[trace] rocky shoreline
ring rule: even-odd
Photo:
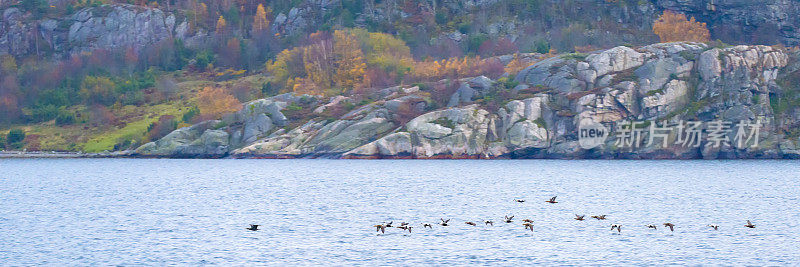
[[[71,158],[118,158],[129,157],[131,153],[125,152],[116,152],[94,153],[67,152],[43,151],[2,151],[0,154],[0,159],[19,159],[56,158],[60,158],[64,159]]]
[[[719,154],[716,158],[704,158],[699,151],[693,155],[683,155],[680,159],[667,154],[642,154],[632,153],[610,154],[597,154],[589,153],[578,156],[559,156],[543,154],[501,156],[492,158],[477,156],[464,156],[442,155],[420,158],[409,155],[393,156],[368,156],[318,155],[314,154],[293,156],[281,155],[235,155],[220,157],[209,157],[201,155],[193,157],[189,156],[179,157],[172,156],[166,157],[162,156],[140,155],[132,152],[112,153],[43,152],[0,152],[0,159],[73,159],[106,158],[153,159],[330,159],[353,160],[515,160],[519,159],[542,160],[793,160],[800,159],[800,155],[795,154],[753,155],[743,155],[732,153]]]
[[[622,46],[589,54],[569,54],[552,57],[529,66],[516,75],[512,88],[509,81],[498,81],[482,76],[454,81],[460,84],[450,97],[446,107],[438,107],[431,100],[431,88],[450,81],[409,87],[398,86],[376,91],[373,102],[357,106],[353,97],[338,96],[327,100],[319,97],[286,94],[247,103],[239,112],[174,131],[161,139],[141,146],[128,156],[137,157],[214,158],[327,158],[360,159],[794,159],[800,157],[798,132],[794,130],[800,123],[800,108],[777,109],[778,96],[793,95],[798,86],[784,82],[800,74],[799,52],[766,46],[709,47],[701,43],[663,43],[636,48]],[[595,147],[585,148],[579,143],[578,130],[585,119],[607,126],[610,132],[623,130],[629,121],[644,122],[637,139],[627,147],[613,138],[605,139]],[[659,135],[666,142],[663,147],[647,141],[650,136],[647,125],[684,130],[684,123],[693,121],[703,124],[694,132],[705,138],[722,139],[721,145],[710,140],[699,140],[693,145],[675,145],[684,135],[680,131]],[[287,116],[287,107],[310,101],[315,114],[301,118]],[[746,122],[760,132],[754,137],[735,131],[738,124]],[[353,107],[342,115],[324,117],[325,109],[347,106]],[[726,126],[726,132],[719,134],[712,128],[717,124]],[[747,147],[735,141],[746,136]]]
[[[2,153],[0,158],[57,157],[206,158],[276,158],[398,159],[800,159],[800,106],[778,102],[790,101],[800,94],[800,86],[792,82],[800,79],[800,52],[779,47],[761,46],[710,47],[701,43],[662,43],[636,48],[622,46],[586,54],[565,54],[542,60],[524,69],[515,76],[495,80],[482,76],[450,81],[392,87],[374,91],[368,98],[357,95],[326,98],[315,96],[285,94],[246,103],[238,112],[175,130],[164,137],[129,151],[93,154],[51,153]],[[585,120],[607,128],[608,136],[587,148],[578,136]],[[431,100],[437,88],[453,86],[444,103]],[[696,142],[688,142],[686,134],[697,134]],[[668,133],[655,133],[668,128]],[[628,138],[624,134],[628,125]]]

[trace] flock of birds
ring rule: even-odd
[[[374,225],[378,233],[385,233],[386,229],[394,227],[411,233],[413,227],[408,222],[401,222],[399,226],[394,226],[392,220],[391,222]],[[529,219],[523,219],[522,224],[525,230],[534,231],[533,226],[534,221]],[[621,233],[622,224],[611,224],[611,231],[615,230],[619,233]],[[445,226],[449,226],[450,219],[446,219],[440,218],[438,225]],[[502,221],[506,223],[512,223],[515,216],[510,216],[506,215]],[[247,230],[254,231],[258,231],[259,224],[250,224]],[[668,222],[663,224],[664,227],[668,227],[670,231],[674,231],[675,224]],[[597,220],[606,220],[606,215],[594,215],[590,217]],[[752,228],[757,227],[748,219],[743,227]],[[585,215],[575,214],[575,220],[580,221],[585,221]],[[555,196],[544,202],[553,204],[558,203],[556,200],[557,196]],[[494,226],[494,221],[488,220],[483,221],[484,225]],[[713,224],[708,224],[707,226],[715,230],[719,230],[719,225]],[[428,223],[422,223],[423,228],[433,228],[432,224]],[[478,224],[472,221],[468,221],[464,223],[471,226],[477,226]],[[657,229],[657,226],[653,224],[649,224],[645,226],[650,229]],[[523,203],[526,201],[522,199],[516,199],[514,201],[519,203]]]
[[[401,222],[399,226],[394,226],[392,221],[379,224],[373,226],[379,234],[385,233],[387,228],[396,228],[411,233],[413,227],[408,222]],[[529,219],[523,219],[522,224],[525,230],[534,231],[534,221]],[[440,218],[438,225],[445,227],[450,225],[450,219]],[[619,233],[621,233],[622,224],[611,224],[611,231],[615,230]],[[505,215],[502,222],[508,223],[512,223],[514,218],[513,214],[512,216]],[[661,224],[665,227],[668,227],[674,233],[675,224],[668,222]],[[598,220],[606,220],[606,215],[592,215],[591,218]],[[749,220],[747,220],[743,227],[752,228],[757,227]],[[580,221],[585,221],[585,215],[575,214],[575,220]],[[558,203],[556,200],[556,195],[545,202],[552,204]],[[715,230],[719,230],[719,225],[713,224],[709,224],[706,226]],[[484,225],[494,226],[494,222],[490,220],[483,221]],[[432,224],[428,223],[422,223],[422,228],[433,228]],[[477,226],[477,222],[468,221],[464,223],[471,226]],[[649,224],[645,226],[650,229],[657,229],[657,226],[653,224]],[[258,225],[253,225],[247,230],[257,230]],[[526,201],[522,199],[516,199],[514,201],[519,203],[523,203]]]

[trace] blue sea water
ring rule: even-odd
[[[108,265],[506,265],[531,264],[572,265],[800,265],[800,165],[793,161],[631,161],[465,160],[231,160],[57,159],[22,160],[0,159],[0,266],[51,265],[63,266]],[[379,235],[373,225],[386,221],[409,222],[414,228],[410,234],[394,227]],[[451,219],[449,227],[422,228],[421,223],[437,223],[440,218]],[[534,231],[526,231],[521,224],[524,217],[534,220]],[[262,224],[260,232],[245,230],[250,223]],[[676,225],[674,233],[660,226],[668,221]],[[609,220],[599,221],[587,217],[606,213]],[[504,215],[515,215],[514,223],[501,222]],[[612,223],[622,225],[622,233],[609,230]],[[758,225],[754,230],[743,226],[747,219]],[[573,220],[574,214],[586,214],[587,221]],[[557,205],[543,202],[557,195]],[[658,224],[658,230],[646,229],[645,224]],[[482,220],[494,220],[494,226],[484,226]],[[705,225],[719,224],[718,232]],[[466,221],[478,222],[478,226],[465,225]],[[526,199],[524,203],[513,202],[515,198]]]

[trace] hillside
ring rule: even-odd
[[[791,157],[796,138],[797,76],[796,50],[790,47],[800,44],[800,34],[796,29],[800,8],[788,1],[607,1],[603,0],[545,1],[353,0],[241,1],[204,0],[136,1],[19,0],[0,3],[0,150],[122,152],[143,156],[196,157],[328,157],[373,158],[619,157],[694,158],[712,155],[723,157]],[[593,150],[576,148],[577,130],[585,117],[615,130],[624,121],[667,121],[672,124],[690,120],[762,121],[765,133],[758,149],[709,151],[683,148],[622,150],[609,143]]]
[[[140,156],[191,157],[278,157],[413,158],[793,158],[798,156],[797,106],[782,108],[778,95],[794,95],[799,91],[796,86],[784,87],[786,79],[798,79],[798,53],[762,46],[709,47],[701,43],[665,43],[636,48],[620,47],[588,54],[566,54],[546,59],[522,70],[513,81],[503,77],[495,82],[485,76],[406,87],[393,87],[378,91],[377,101],[355,106],[359,99],[348,97],[322,99],[306,96],[281,95],[248,103],[238,113],[177,130],[158,141],[144,145],[134,152]],[[642,126],[641,140],[625,147],[610,138],[596,148],[584,149],[578,143],[577,129],[584,118],[619,129],[629,121],[657,123],[659,128],[674,127],[690,121],[730,121],[725,144],[716,147],[703,137],[695,144],[672,143],[680,139],[677,132],[671,132],[655,142],[649,142],[648,124]],[[760,134],[738,145],[735,123],[760,121]],[[444,108],[438,108],[430,96],[438,87],[451,82],[459,85]],[[297,119],[296,114],[301,107],[316,113]],[[713,127],[706,123],[700,129],[705,137],[710,135]],[[334,117],[328,110],[337,110],[340,115]]]

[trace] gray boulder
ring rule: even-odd
[[[591,68],[596,71],[596,76],[602,76],[610,73],[623,71],[640,66],[644,63],[645,55],[627,47],[620,46],[601,52],[601,53],[589,55],[586,59]]]
[[[453,107],[458,106],[462,104],[470,104],[476,98],[481,97],[487,94],[492,87],[493,81],[487,77],[483,76],[479,76],[468,80],[464,82],[462,82],[460,86],[457,90],[451,97],[448,103],[448,107]]]

